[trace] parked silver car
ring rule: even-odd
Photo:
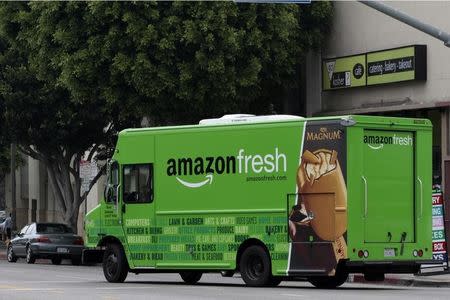
[[[7,248],[7,258],[9,262],[16,262],[19,257],[24,257],[27,263],[33,264],[37,258],[47,258],[51,259],[52,263],[56,265],[60,264],[63,258],[71,259],[73,265],[79,265],[81,262],[81,257],[84,244],[82,237],[74,234],[71,228],[64,224],[58,223],[32,223],[22,228],[18,235],[12,239]]]

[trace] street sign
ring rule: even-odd
[[[84,161],[83,159],[80,163],[80,169],[81,189],[81,193],[83,193],[89,190],[89,186],[92,180],[94,179],[98,172],[98,168],[96,162]]]
[[[441,190],[433,190],[432,199],[432,243],[433,260],[440,261],[447,263],[447,248],[445,236],[444,220],[443,201],[443,196]]]

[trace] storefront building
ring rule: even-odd
[[[441,41],[358,2],[348,1],[334,2],[334,17],[333,27],[322,53],[310,53],[306,67],[307,89],[306,112],[308,116],[355,114],[363,114],[427,118],[433,122],[433,172],[433,184],[441,184],[446,202],[445,221],[448,237],[450,226],[450,139],[450,49]],[[384,3],[422,21],[450,33],[450,24],[447,19],[450,8],[450,2],[431,2],[397,1]]]

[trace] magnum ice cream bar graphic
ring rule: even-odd
[[[302,162],[298,170],[297,179],[297,183],[300,193],[305,204],[306,211],[315,216],[311,221],[311,225],[315,232],[322,240],[329,241],[335,241],[345,233],[347,226],[347,215],[346,211],[347,205],[347,194],[345,182],[342,173],[337,156],[337,152],[333,150],[320,149],[312,153],[308,150],[303,153]]]
[[[301,155],[301,162],[298,168],[296,177],[298,192],[296,203],[289,214],[289,220],[290,232],[293,244],[291,254],[290,270],[296,270],[304,272],[320,270],[330,275],[334,274],[338,261],[347,257],[346,233],[347,229],[347,192],[345,178],[345,168],[343,170],[341,164],[345,167],[346,159],[344,130],[340,129],[340,125],[334,124],[330,126],[309,126],[306,131],[303,151]]]

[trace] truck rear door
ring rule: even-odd
[[[363,159],[363,171],[362,180],[364,188],[364,238],[366,243],[403,243],[414,242],[415,236],[414,212],[415,204],[415,133],[408,131],[399,131],[364,129]]]

